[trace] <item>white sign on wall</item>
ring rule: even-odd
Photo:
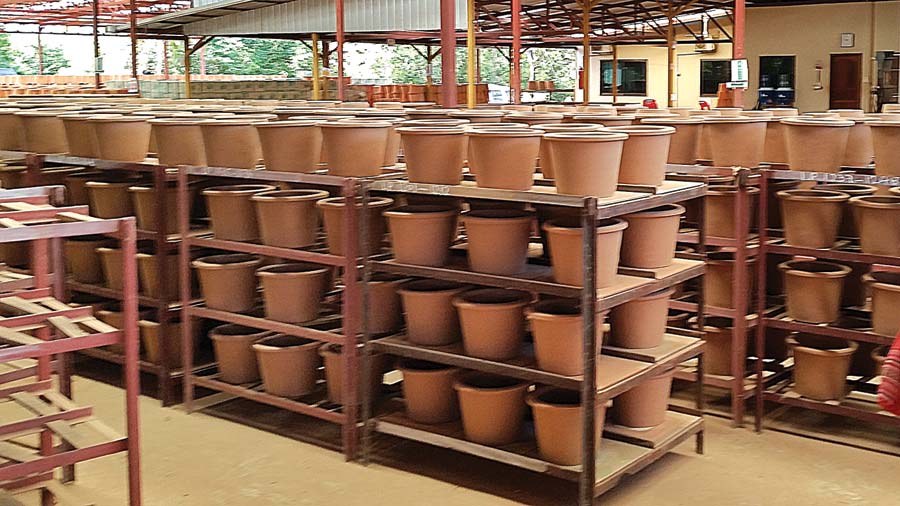
[[[731,71],[730,82],[726,85],[730,88],[741,88],[746,89],[748,86],[749,75],[748,66],[748,59],[737,59],[731,61]]]

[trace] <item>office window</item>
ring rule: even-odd
[[[647,91],[647,65],[646,61],[640,60],[618,60],[617,65],[617,88],[618,94],[625,95],[646,95]],[[601,62],[601,94],[606,95],[612,95],[613,69],[612,60],[605,60]]]
[[[728,82],[730,80],[731,64],[730,60],[701,60],[700,65],[700,91],[702,96],[716,96],[719,84]]]
[[[772,88],[793,89],[795,78],[795,56],[761,56],[759,61],[760,63],[760,74],[759,88]]]

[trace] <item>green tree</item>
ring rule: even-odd
[[[54,75],[64,68],[69,67],[70,62],[65,56],[61,47],[55,46],[43,46],[42,52],[43,68],[42,73],[45,75]],[[38,46],[32,45],[27,53],[23,54],[19,57],[17,68],[20,74],[35,75],[41,73],[41,66],[38,57]]]
[[[9,38],[9,34],[5,33],[0,33],[0,67],[7,68],[17,68],[16,62],[22,54],[12,47]]]
[[[427,61],[411,45],[399,45],[391,47],[391,55],[389,59],[390,76],[392,83],[405,84],[422,84],[426,83]],[[433,60],[433,68],[439,71],[434,73],[439,76],[440,62],[440,57]],[[424,46],[420,46],[420,47],[424,53]]]

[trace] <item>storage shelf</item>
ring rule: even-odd
[[[121,290],[115,289],[100,285],[77,282],[70,279],[66,283],[67,288],[73,291],[94,295],[111,299],[121,300],[123,295]],[[160,299],[139,294],[138,301],[141,306],[154,307],[159,307],[166,304],[170,310],[177,310],[181,303],[176,301],[171,302]]]
[[[263,181],[272,181],[309,184],[336,187],[341,187],[354,179],[330,175],[323,172],[315,173],[302,173],[270,171],[260,167],[253,169],[242,169],[234,168],[189,166],[185,168],[187,175]]]
[[[859,184],[885,186],[890,187],[900,186],[900,176],[879,176],[871,174],[866,174],[846,172],[830,173],[803,171],[781,170],[769,170],[769,179],[805,181],[823,183]]]
[[[193,246],[260,255],[292,260],[309,262],[334,266],[345,266],[347,262],[346,257],[305,249],[291,249],[271,246],[255,243],[223,240],[212,237],[191,237],[185,240],[189,246]]]
[[[841,401],[819,401],[803,397],[793,389],[793,385],[789,380],[782,384],[766,390],[763,395],[764,400],[780,404],[808,409],[839,416],[871,422],[887,424],[900,427],[900,417],[883,410],[875,401],[873,394],[852,392]]]
[[[782,313],[773,317],[764,318],[766,327],[769,327],[798,332],[828,336],[843,339],[861,342],[865,342],[888,346],[892,344],[895,337],[877,334],[871,331],[848,329],[835,326],[833,323],[823,324],[817,324],[805,323],[793,320]]]
[[[183,309],[185,316],[204,318],[228,322],[264,330],[268,330],[281,333],[310,339],[323,342],[339,344],[346,344],[348,338],[342,334],[339,328],[332,332],[312,328],[326,322],[334,322],[334,317],[322,316],[315,320],[301,324],[293,324],[280,322],[262,317],[247,314],[230,312],[212,309],[198,305],[190,305]]]
[[[784,244],[782,239],[774,239],[767,244],[766,249],[768,253],[785,255],[808,256],[823,259],[870,264],[879,264],[900,266],[900,257],[896,256],[879,255],[864,253],[856,249],[819,249],[791,246]]]

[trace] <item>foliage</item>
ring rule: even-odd
[[[5,33],[0,33],[0,67],[5,68],[17,68],[16,62],[21,55],[19,52],[12,47],[9,38],[9,34]]]
[[[62,48],[57,46],[45,46],[43,48],[43,75],[57,75],[61,69],[70,67],[70,62],[65,56]],[[41,73],[41,66],[38,57],[38,46],[32,45],[27,53],[21,55],[18,61],[17,69],[20,74],[31,75],[36,75]]]

